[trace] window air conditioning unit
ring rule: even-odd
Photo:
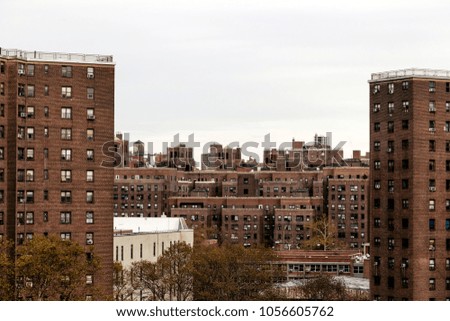
[[[88,115],[87,118],[89,120],[95,120],[95,115]]]
[[[89,239],[85,242],[89,245],[92,245],[93,244],[93,240],[91,239]]]
[[[93,79],[94,78],[94,74],[87,74],[87,78],[89,79]]]
[[[26,72],[22,69],[19,69],[18,71],[18,75],[24,75],[25,73]]]

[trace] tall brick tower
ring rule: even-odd
[[[371,290],[373,298],[377,300],[450,300],[450,71],[417,69],[408,69],[371,74],[370,85],[370,141],[371,147],[370,194],[371,246],[372,264]]]
[[[64,239],[70,239],[84,246],[88,256],[93,246],[94,255],[101,259],[101,272],[89,279],[99,285],[105,298],[112,294],[112,255],[113,233],[112,200],[113,168],[102,165],[104,143],[114,142],[114,64],[111,56],[92,55],[12,50],[0,48],[0,237],[7,237],[15,241],[16,246],[37,235],[55,234]],[[86,299],[97,299],[92,293],[86,293]]]

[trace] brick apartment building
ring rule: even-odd
[[[224,170],[183,171],[172,168],[115,168],[114,203],[114,215],[120,217],[133,216],[158,217],[164,214],[173,217],[184,217],[189,227],[200,228],[212,228],[213,233],[223,241],[241,244],[245,246],[259,245],[274,246],[287,249],[297,247],[311,236],[310,223],[319,215],[328,214],[338,230],[339,238],[353,248],[361,248],[367,241],[368,167],[358,166],[347,166],[299,171],[278,171]]]
[[[55,234],[64,239],[70,239],[85,246],[87,255],[93,250],[95,255],[101,259],[101,272],[93,276],[93,281],[102,289],[102,298],[112,295],[112,264],[113,220],[111,214],[112,187],[114,175],[112,167],[102,166],[104,144],[114,140],[114,64],[111,56],[36,52],[2,49],[0,51],[0,236],[15,240],[15,246],[19,246],[26,240],[34,236]],[[90,299],[93,294],[86,286],[86,298]]]
[[[370,81],[370,132],[371,156],[370,179],[371,252],[373,265],[371,281],[372,298],[378,300],[450,300],[450,120],[450,72],[437,70],[408,69],[372,74]]]

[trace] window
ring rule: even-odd
[[[0,95],[4,96],[5,94],[5,84],[6,83],[2,82],[0,84]]]
[[[403,81],[402,84],[402,88],[403,90],[407,90],[409,87],[409,82],[407,81]]]
[[[62,107],[61,110],[61,119],[71,119],[72,117],[72,108],[70,107]]]
[[[71,212],[60,212],[60,224],[71,224]]]
[[[49,95],[49,86],[48,85],[44,85],[44,95],[47,96]]]
[[[60,233],[60,236],[61,240],[70,240],[71,238],[71,233],[69,232],[64,232]]]
[[[409,239],[405,238],[402,238],[402,248],[404,249],[408,249],[409,247]]]
[[[376,113],[380,111],[381,109],[381,104],[379,103],[375,103],[373,108],[373,112]]]
[[[435,149],[435,142],[434,140],[430,140],[429,143],[429,151],[433,151],[434,153]]]
[[[94,77],[94,67],[87,67],[87,78],[89,79],[93,79]]]
[[[48,154],[49,156],[48,152],[48,148],[44,148],[43,152],[45,160],[46,159],[48,159]]]
[[[402,189],[408,189],[409,187],[409,179],[402,179]]]
[[[4,225],[4,212],[0,212],[0,225]]]
[[[71,203],[71,191],[61,191],[61,203]]]
[[[408,209],[409,207],[409,199],[402,199],[402,208],[404,209]]]
[[[429,120],[429,130],[430,132],[434,132],[436,131],[436,127],[435,122],[434,120]]]
[[[374,189],[377,190],[381,189],[381,181],[379,180],[374,180]]]
[[[429,261],[429,269],[430,271],[434,271],[436,266],[435,265],[435,260],[434,258],[430,258]]]
[[[20,182],[24,182],[25,180],[25,170],[23,169],[18,169],[17,174],[18,174],[17,177],[17,181]]]
[[[86,275],[86,284],[89,284],[87,285],[93,284],[93,275]]]
[[[435,211],[435,201],[434,199],[430,199],[429,202],[429,211]]]
[[[405,130],[409,129],[409,120],[402,120],[402,129]]]
[[[405,218],[402,218],[402,229],[406,229],[409,228],[409,219]]]
[[[373,93],[376,94],[380,92],[380,84],[375,84],[373,88]]]
[[[446,112],[450,112],[450,101],[446,101],[445,106],[445,108]]]
[[[430,218],[428,221],[428,228],[430,231],[434,231],[436,227],[436,222],[434,218]]]
[[[394,180],[388,180],[388,192],[393,193],[394,191]]]
[[[87,99],[91,99],[90,100],[94,99],[94,88],[89,88],[88,86],[87,91]]]
[[[86,244],[89,245],[93,245],[94,243],[94,233],[90,232],[87,232],[86,235]]]
[[[436,190],[436,183],[435,179],[429,179],[429,191],[431,192],[435,192]]]
[[[435,251],[436,247],[435,239],[429,239],[429,251]]]
[[[444,130],[446,132],[450,132],[450,121],[446,121],[445,123]]]
[[[450,258],[446,258],[445,263],[445,268],[448,272],[450,269]]]
[[[394,131],[394,122],[392,121],[388,121],[387,126],[387,132],[389,133],[393,133]]]
[[[445,228],[447,231],[450,230],[450,218],[446,218],[448,219],[445,219]]]
[[[435,160],[429,160],[429,171],[435,171]]]
[[[19,82],[18,87],[18,96],[21,97],[25,97],[25,86],[24,84],[20,84]]]
[[[380,237],[375,237],[374,240],[374,245],[378,247],[381,245],[381,241]]]
[[[393,289],[395,284],[395,280],[393,276],[388,276],[387,282],[388,284],[388,289]],[[389,297],[388,300],[390,300]]]
[[[89,211],[87,212],[86,213],[86,224],[93,224],[94,222],[94,212],[90,211]]]
[[[429,92],[435,92],[436,88],[436,85],[435,81],[429,81]]]
[[[93,149],[90,149],[86,150],[86,156],[88,161],[93,161],[94,159],[94,151]]]
[[[86,194],[86,202],[89,203],[93,203],[94,201],[94,192],[92,191],[87,191]]]
[[[389,83],[388,86],[388,94],[393,94],[394,92],[394,83]]]
[[[87,170],[86,173],[86,181],[89,182],[93,182],[94,180],[94,171],[92,170]]]
[[[395,167],[394,166],[394,160],[388,160],[388,172],[394,172]]]
[[[381,167],[381,162],[379,160],[375,160],[374,163],[374,168],[375,170],[379,170]]]
[[[49,198],[49,191],[48,190],[44,190],[43,193],[43,198],[44,200],[48,200]]]
[[[436,289],[435,278],[430,278],[429,281],[429,289],[430,291],[434,291]]]
[[[94,129],[87,129],[86,133],[87,137],[88,142],[89,141],[93,141],[94,139]]]
[[[34,224],[34,212],[27,212],[26,215],[26,219],[25,223],[30,225],[33,224]]]
[[[5,115],[5,106],[2,102],[0,105],[0,117],[4,117]]]
[[[34,170],[32,169],[27,169],[26,172],[26,181],[29,182],[33,182],[34,180]]]
[[[71,98],[72,96],[72,87],[68,86],[62,86],[61,89],[61,94],[62,98]]]
[[[402,101],[402,107],[404,112],[407,113],[409,112],[409,101]]]
[[[70,149],[62,149],[61,152],[61,160],[71,161],[71,154],[72,150]]]
[[[47,74],[49,70],[49,65],[45,64],[44,67],[44,73]]]
[[[44,106],[44,115],[47,119],[49,116],[49,107],[48,106]]]
[[[6,62],[2,61],[0,63],[0,73],[4,74],[6,69],[5,63]]]
[[[408,288],[409,286],[409,279],[407,278],[402,278],[402,288]]]
[[[26,131],[27,133],[27,138],[31,140],[35,139],[34,138],[34,127],[27,127]]]
[[[379,209],[381,206],[381,200],[379,198],[375,198],[374,201],[374,209]]]
[[[436,104],[434,100],[430,100],[428,103],[428,111],[433,114],[436,112]]]
[[[34,191],[27,191],[26,194],[26,203],[34,203]]]
[[[30,76],[34,76],[35,72],[35,66],[32,64],[28,64],[27,67],[27,75]]]
[[[61,182],[71,182],[71,175],[72,177],[71,172],[73,171],[69,170],[61,170]]]
[[[71,140],[71,128],[62,128],[61,131],[61,139],[64,140]]]
[[[374,132],[379,132],[381,128],[380,124],[379,122],[375,122],[374,125]]]
[[[393,250],[395,246],[395,242],[394,238],[388,238],[388,250]]]
[[[381,219],[379,218],[374,218],[374,227],[377,228],[381,227]]]
[[[388,141],[388,145],[387,152],[390,153],[394,152],[394,141]]]
[[[62,77],[68,77],[68,78],[72,77],[72,66],[62,66]]]
[[[26,156],[27,160],[34,160],[34,148],[27,148],[27,151],[26,149],[27,154]]]
[[[393,102],[389,102],[388,105],[388,114],[392,114],[394,111],[394,104]]]
[[[34,97],[35,95],[35,86],[33,85],[27,85],[27,97]]]
[[[380,145],[381,147],[380,141],[374,141],[374,151],[379,151],[380,149]]]
[[[0,147],[0,160],[3,160],[4,158],[4,148],[2,147]]]
[[[87,119],[90,120],[95,120],[94,110],[93,108],[89,108],[85,111],[87,111]]]

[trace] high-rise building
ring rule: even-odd
[[[26,240],[38,235],[56,235],[64,239],[70,239],[84,246],[88,257],[91,253],[101,259],[101,272],[94,275],[93,282],[99,286],[101,295],[96,297],[87,286],[86,297],[96,299],[106,298],[112,296],[112,254],[113,238],[112,195],[114,158],[104,158],[105,144],[114,142],[114,64],[111,56],[40,52],[34,51],[11,50],[0,48],[0,236],[15,240],[15,246],[19,246]]]
[[[372,74],[370,81],[370,137],[371,151],[370,187],[371,253],[372,261],[371,296],[377,300],[450,300],[450,71],[415,69],[408,69]]]

